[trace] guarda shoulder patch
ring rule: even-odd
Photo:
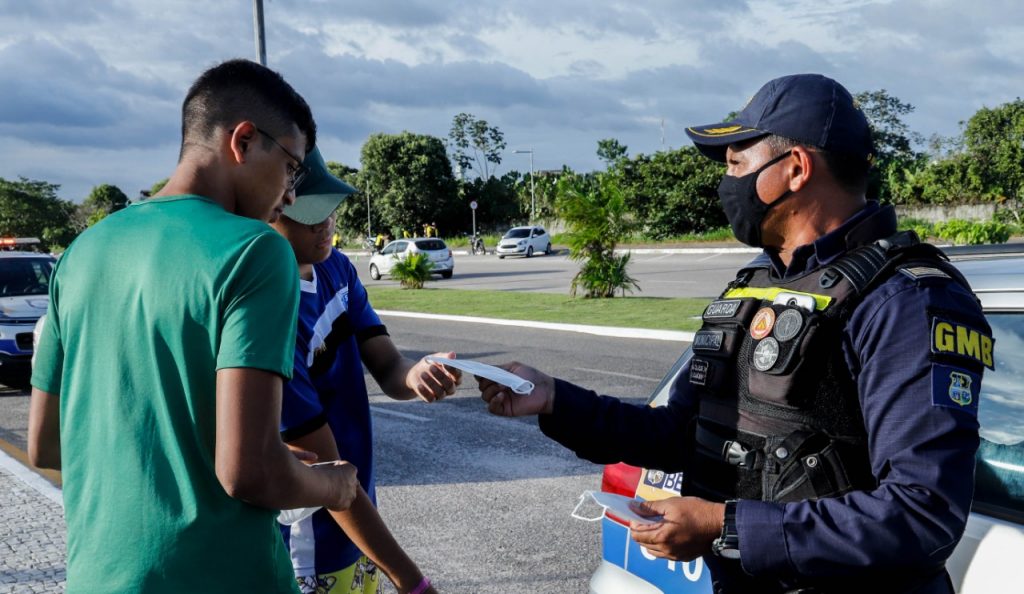
[[[933,354],[960,358],[975,361],[988,368],[994,370],[994,359],[993,355],[994,339],[987,333],[969,326],[943,317],[935,316],[932,319],[930,349]]]
[[[899,272],[903,274],[912,280],[917,281],[928,278],[951,278],[947,273],[936,267],[924,266],[910,266],[899,268]]]

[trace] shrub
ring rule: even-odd
[[[616,179],[609,174],[600,174],[590,179],[580,176],[564,176],[559,180],[557,206],[560,215],[567,225],[568,231],[565,235],[569,243],[571,260],[582,261],[581,269],[571,282],[570,293],[574,298],[581,287],[588,298],[613,298],[617,290],[624,292],[638,289],[638,283],[626,273],[630,255],[616,256],[614,252],[616,245],[631,232],[631,225],[627,218],[623,194]]]
[[[942,223],[937,223],[934,227],[934,231],[937,236],[958,245],[970,245],[994,243],[1005,243],[1010,237],[1010,227],[1003,223],[994,221],[980,222],[975,222],[957,219],[953,219]]]
[[[414,253],[395,263],[390,272],[391,277],[398,280],[403,288],[414,289],[422,289],[425,282],[431,279],[433,266],[428,256],[422,253]]]

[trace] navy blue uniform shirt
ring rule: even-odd
[[[973,495],[975,455],[978,445],[977,398],[981,381],[981,362],[964,359],[961,365],[932,359],[934,325],[943,322],[992,336],[974,295],[952,279],[932,277],[923,282],[898,272],[868,294],[854,312],[845,329],[841,347],[856,382],[867,433],[871,464],[879,485],[875,490],[851,492],[841,498],[783,504],[748,500],[738,502],[737,516],[742,566],[748,573],[789,582],[798,576],[839,578],[869,571],[927,571],[941,565],[952,552],[963,532]],[[657,408],[627,404],[557,379],[553,414],[539,417],[542,432],[576,452],[579,457],[603,464],[619,462],[671,472],[685,471],[687,428],[698,406],[687,382],[688,369],[684,368],[666,406]],[[787,277],[824,266],[846,252],[845,232],[880,207],[871,203],[837,230],[796,251],[788,269],[774,254],[765,253],[780,276]],[[952,592],[943,573],[923,592]],[[963,384],[968,386],[973,399],[951,397]]]

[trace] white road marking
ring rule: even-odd
[[[579,370],[582,371],[615,376],[638,380],[655,382],[660,381],[660,378],[656,379],[643,376],[640,376],[626,373],[595,369],[585,368],[580,367]]]
[[[433,419],[412,414],[385,409],[379,407],[371,406],[371,412],[382,414],[388,417],[388,415],[410,420],[421,422],[428,422]]]

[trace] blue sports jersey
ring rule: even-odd
[[[362,341],[387,332],[369,303],[367,293],[350,261],[335,249],[327,260],[314,266],[313,281],[302,281],[294,364],[294,377],[284,387],[281,433],[285,441],[295,440],[314,431],[327,422],[336,440],[340,457],[357,466],[359,481],[371,500],[375,502],[371,417],[359,346]],[[322,509],[291,527],[282,526],[282,532],[289,547],[296,574],[301,576],[334,572],[353,564],[363,554],[349,539],[326,510]]]

